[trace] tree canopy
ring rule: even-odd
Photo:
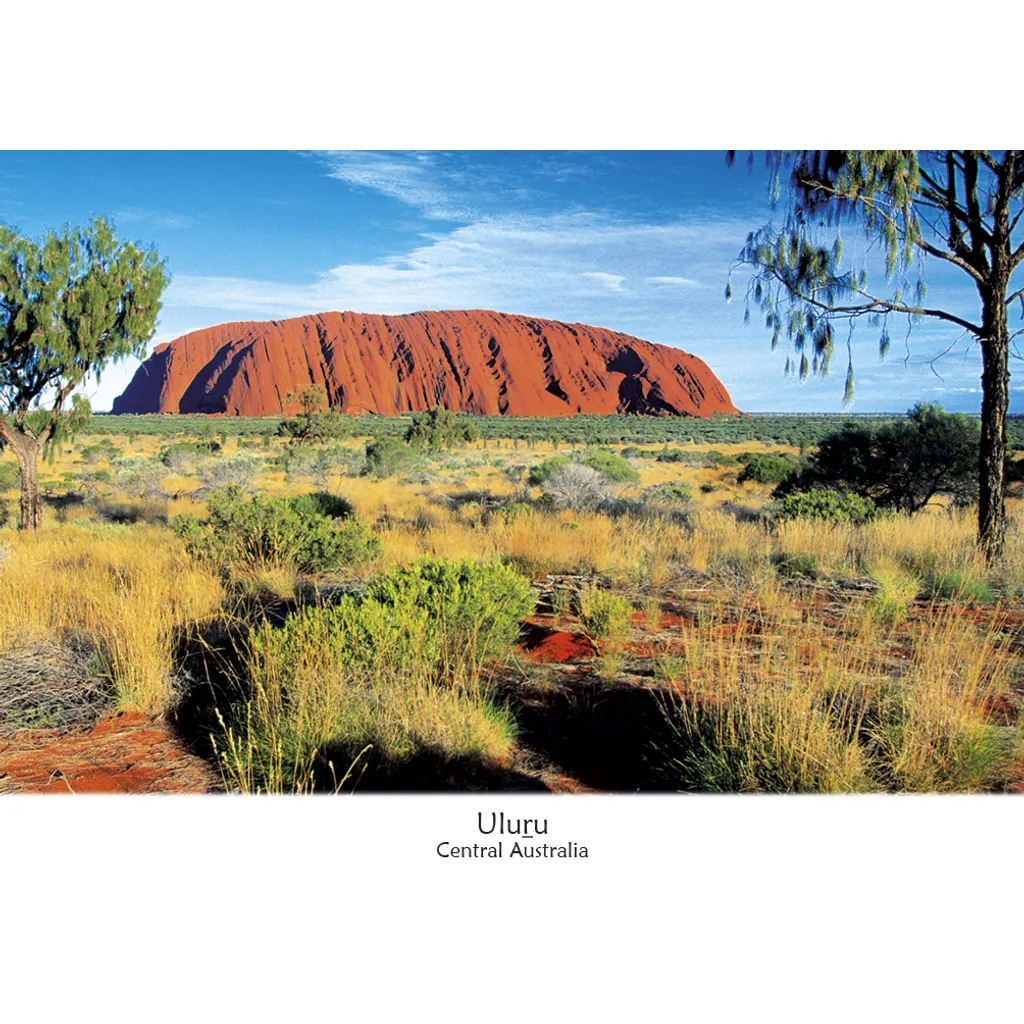
[[[431,410],[414,415],[410,426],[405,435],[406,442],[414,446],[435,451],[450,448],[458,444],[472,442],[478,440],[479,434],[474,424],[459,420],[455,413],[446,408],[436,407]]]
[[[768,153],[774,202],[785,196],[782,221],[750,233],[734,266],[751,269],[746,295],[746,317],[755,306],[762,313],[774,349],[785,335],[794,350],[786,365],[804,378],[813,373],[828,375],[837,344],[847,344],[846,402],[854,395],[853,337],[855,324],[865,320],[876,333],[881,356],[888,354],[894,318],[906,318],[908,329],[925,317],[947,323],[951,331],[950,350],[963,338],[979,345],[982,357],[982,399],[979,453],[979,538],[990,560],[1001,555],[1005,533],[1004,474],[1008,396],[1008,358],[1019,331],[1009,333],[1008,312],[1016,301],[1024,320],[1024,224],[1024,151],[951,150],[947,151],[793,151]],[[928,301],[924,269],[927,260],[938,260],[960,271],[974,286],[978,296],[978,315]],[[883,282],[869,281],[868,266],[879,246],[884,256]],[[863,237],[863,244],[846,246],[842,228]]]
[[[821,440],[817,451],[800,474],[783,482],[777,493],[820,488],[847,491],[871,498],[874,504],[914,514],[939,495],[948,496],[956,505],[968,505],[977,499],[979,423],[963,414],[948,414],[938,405],[919,403],[907,415],[905,420],[876,427],[850,424]]]
[[[91,226],[47,233],[40,242],[23,236],[8,226],[0,225],[0,438],[14,450],[22,470],[22,529],[37,529],[41,520],[35,467],[40,451],[48,443],[81,424],[89,414],[88,401],[73,393],[91,371],[98,378],[107,365],[131,355],[141,357],[154,332],[162,293],[168,278],[155,250],[143,250],[129,242],[118,242],[109,223],[100,217]]]

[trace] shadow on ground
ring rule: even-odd
[[[511,684],[503,691],[519,726],[519,742],[537,751],[587,787],[608,792],[676,792],[658,770],[658,749],[670,746],[673,738],[655,693],[641,686],[606,681],[588,672],[542,688]]]

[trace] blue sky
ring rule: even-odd
[[[773,217],[760,160],[750,174],[742,160],[727,170],[722,152],[249,152],[5,152],[0,153],[0,220],[34,236],[64,223],[81,224],[100,214],[114,220],[119,236],[156,246],[172,275],[154,344],[202,327],[234,320],[280,318],[335,309],[383,313],[452,308],[487,308],[602,326],[682,348],[706,359],[744,411],[841,411],[846,354],[838,352],[831,377],[801,382],[783,375],[786,351],[770,352],[769,335],[756,316],[745,326],[742,300],[726,304],[723,295],[729,267],[748,233]],[[904,410],[918,400],[938,401],[949,409],[978,411],[980,361],[964,344],[931,368],[930,361],[956,339],[956,329],[923,322],[904,345],[905,328],[893,330],[893,353],[880,363],[876,336],[864,326],[853,336],[857,389],[852,411]],[[957,272],[933,265],[927,269],[929,300],[975,314],[976,297]],[[110,370],[86,388],[96,410],[108,409],[138,365],[134,362]],[[742,277],[733,288],[742,297]]]

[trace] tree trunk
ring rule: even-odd
[[[31,434],[12,431],[6,439],[17,457],[21,473],[20,529],[24,531],[38,531],[41,526],[41,503],[39,494],[37,468],[40,445],[38,439]]]
[[[1008,332],[1006,308],[1004,302],[1005,288],[993,288],[984,299],[983,320],[985,334],[981,341],[983,359],[979,491],[979,543],[989,565],[1002,561],[1006,531],[1005,494],[1006,421],[1008,406]]]

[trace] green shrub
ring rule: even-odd
[[[656,462],[677,463],[687,461],[687,453],[680,449],[676,448],[671,448],[666,447],[656,454]]]
[[[582,591],[579,596],[579,605],[580,621],[588,633],[598,638],[616,638],[625,635],[628,630],[630,617],[633,612],[633,607],[629,601],[618,595],[592,587]]]
[[[366,462],[365,473],[377,479],[382,479],[393,475],[400,470],[406,469],[420,461],[410,447],[397,438],[387,436],[383,436],[366,443]]]
[[[629,465],[623,457],[612,452],[602,451],[596,451],[586,455],[581,461],[582,465],[586,466],[598,472],[608,480],[619,483],[631,483],[639,481],[640,477],[639,473]]]
[[[555,456],[530,468],[527,481],[530,486],[541,486],[547,482],[553,473],[572,464],[572,460],[564,456]]]
[[[507,505],[498,508],[493,511],[492,515],[497,517],[507,522],[511,522],[515,520],[526,518],[534,514],[534,509],[531,505],[524,502],[512,502]]]
[[[113,463],[116,485],[121,492],[132,498],[158,498],[164,495],[162,480],[164,467],[143,455],[116,459]]]
[[[414,415],[404,438],[407,443],[417,448],[438,451],[451,448],[456,445],[474,442],[479,439],[479,431],[474,423],[460,418],[453,411],[440,407],[436,407],[431,410]]]
[[[840,491],[824,488],[815,488],[805,492],[788,495],[782,501],[777,515],[780,520],[803,518],[820,519],[832,522],[848,522],[859,524],[869,521],[875,514],[875,506],[871,499],[845,491]]]
[[[293,418],[283,420],[278,427],[278,436],[289,438],[294,444],[320,444],[350,437],[353,432],[353,418],[338,411],[305,413]],[[263,446],[269,447],[269,442]]]
[[[87,465],[94,465],[102,460],[111,461],[121,454],[119,449],[110,441],[106,439],[101,442],[96,444],[87,446],[82,449],[82,455],[84,460]]]
[[[780,575],[789,578],[814,577],[817,570],[817,558],[812,554],[805,553],[779,557],[777,564],[777,570]]]
[[[166,500],[146,498],[138,498],[133,500],[107,500],[98,502],[95,506],[96,517],[104,521],[119,524],[135,524],[141,522],[152,524],[166,525],[168,520],[168,504]]]
[[[685,504],[692,500],[693,493],[692,488],[688,485],[676,483],[664,483],[646,489],[644,493],[649,500],[675,504]]]
[[[209,458],[202,461],[197,467],[197,475],[204,486],[214,488],[233,486],[253,487],[264,470],[265,462],[261,456],[250,452],[239,452],[234,455]]]
[[[268,498],[261,495],[247,496],[236,487],[211,495],[208,504],[210,519],[201,522],[194,516],[179,516],[175,522],[175,532],[185,540],[190,552],[199,557],[208,557],[227,572],[235,566],[248,569],[271,565],[290,565],[303,572],[324,572],[344,564],[355,565],[373,558],[379,549],[379,540],[361,525],[352,521],[337,526],[332,518],[315,510],[327,501],[303,496],[296,498]]]
[[[998,595],[994,588],[985,580],[968,571],[935,572],[926,579],[923,595],[928,598],[965,603],[991,604],[996,602]]]
[[[194,465],[198,459],[207,457],[220,451],[222,446],[216,442],[179,442],[165,446],[159,451],[158,460],[174,472],[180,472]]]
[[[366,591],[366,599],[404,614],[427,614],[432,634],[438,638],[439,648],[448,663],[460,662],[467,656],[476,664],[517,640],[522,619],[534,610],[536,599],[529,580],[499,562],[477,563],[470,560],[453,561],[437,558],[426,558],[371,580]]]
[[[21,475],[19,466],[14,463],[5,462],[0,464],[0,493],[16,490],[20,488]]]
[[[326,517],[333,519],[349,519],[353,517],[354,509],[350,502],[339,496],[321,491],[290,498],[292,508],[299,513]]]
[[[761,483],[781,484],[799,471],[800,467],[797,459],[790,455],[769,453],[744,453],[748,458],[740,457],[745,464],[737,479],[739,483],[750,481]]]
[[[717,450],[711,450],[703,454],[702,458],[705,466],[712,468],[716,468],[724,466],[731,466],[739,464],[740,459],[736,456],[725,454]]]

